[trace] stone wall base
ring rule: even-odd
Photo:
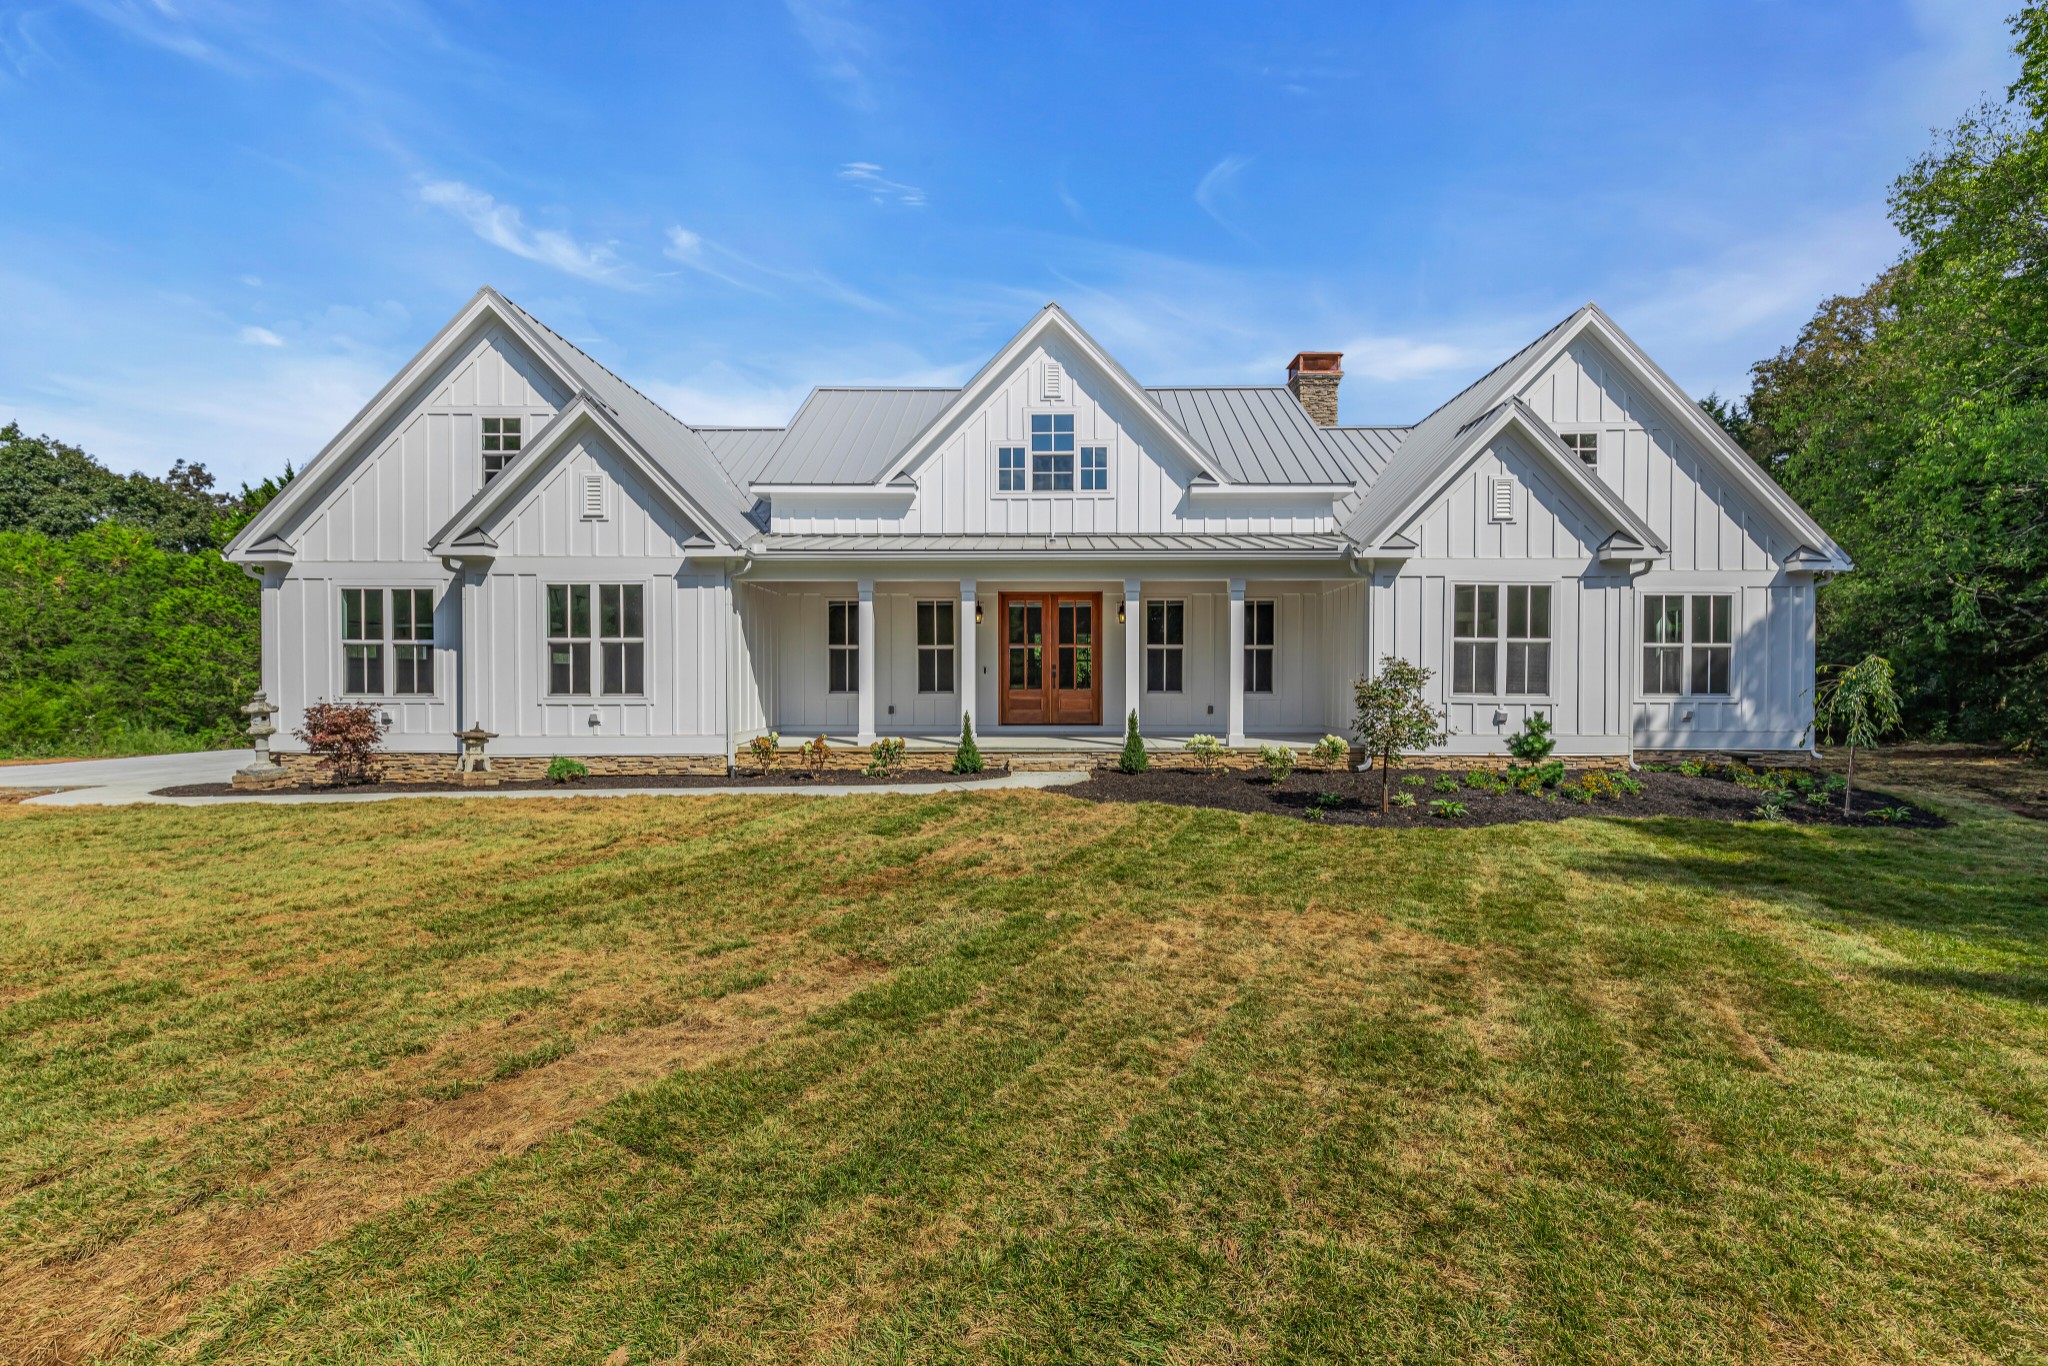
[[[502,782],[543,779],[554,756],[490,756],[488,772],[463,774],[458,754],[386,753],[379,757],[384,783],[433,782],[460,782],[466,786],[493,786]],[[719,756],[657,755],[611,756],[577,756],[593,775],[724,775],[728,770]],[[314,755],[284,754],[277,756],[294,784],[314,785],[326,781]]]
[[[238,770],[231,776],[231,786],[237,790],[268,791],[296,785],[297,780],[288,768],[278,767],[267,773],[242,771]]]

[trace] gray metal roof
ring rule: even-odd
[[[775,453],[785,433],[785,428],[697,426],[693,428],[734,480],[744,485],[760,478],[760,472]]]
[[[1197,556],[1219,554],[1271,554],[1309,557],[1342,555],[1350,543],[1338,534],[1090,534],[1056,535],[901,535],[783,534],[766,536],[754,542],[767,552],[812,555],[918,554],[1121,555]]]
[[[750,480],[769,484],[860,484],[873,482],[919,433],[961,392],[950,388],[820,388],[813,391],[792,420],[781,441]]]
[[[1148,389],[1149,396],[1213,457],[1230,482],[1261,484],[1328,484],[1353,482],[1359,474],[1354,461],[1328,439],[1287,389],[1276,386],[1179,386]]]
[[[504,300],[554,344],[555,359],[575,377],[576,381],[615,414],[621,426],[720,525],[716,528],[735,544],[752,532],[749,518],[757,500],[745,491],[697,433],[511,300]]]
[[[1358,482],[1359,503],[1345,530],[1355,536],[1368,534],[1384,517],[1403,506],[1441,472],[1442,463],[1453,455],[1462,432],[1510,399],[1538,353],[1589,310],[1582,308],[1572,313],[1450,399],[1409,430],[1399,447],[1401,458],[1382,476]]]

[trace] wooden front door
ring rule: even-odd
[[[1098,725],[1102,722],[1099,643],[1102,605],[1101,593],[1003,593],[999,595],[1003,649],[999,720],[1006,725]]]

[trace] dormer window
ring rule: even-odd
[[[1106,493],[1109,488],[1110,447],[1106,445],[1078,446],[1075,415],[1071,413],[1032,413],[1028,444],[999,444],[994,448],[996,468],[995,489],[997,493]]]
[[[522,419],[515,417],[483,417],[482,422],[482,478],[486,485],[514,459],[521,448],[522,436]]]

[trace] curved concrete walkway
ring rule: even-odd
[[[1056,787],[1081,782],[1089,775],[1083,771],[1018,771],[987,780],[853,785],[760,785],[690,788],[535,789],[512,791],[485,788],[451,792],[420,792],[392,790],[169,798],[150,795],[154,789],[177,785],[224,782],[250,759],[248,750],[38,764],[0,765],[0,789],[62,788],[27,801],[34,805],[115,805],[141,803],[199,806],[241,802],[284,803],[322,803],[444,798],[460,799],[587,798],[638,796],[806,795],[819,797]]]

